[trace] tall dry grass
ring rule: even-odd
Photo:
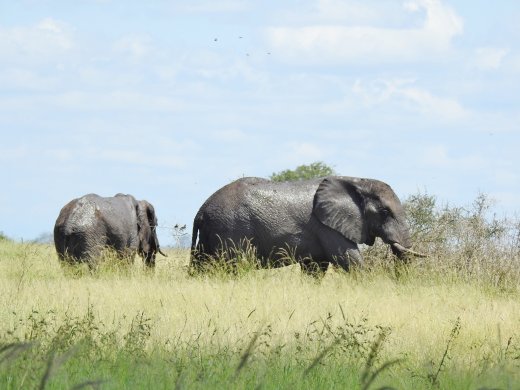
[[[433,198],[419,195],[406,203],[417,250],[430,254],[428,258],[405,265],[396,264],[383,245],[363,249],[368,265],[366,270],[347,274],[333,268],[320,280],[302,274],[297,265],[279,269],[242,271],[238,276],[226,273],[191,276],[187,273],[188,250],[169,249],[167,258],[159,258],[155,271],[149,272],[138,258],[133,264],[123,264],[109,255],[94,274],[85,267],[62,267],[52,246],[16,243],[6,240],[0,241],[0,343],[11,345],[3,353],[26,354],[25,343],[37,342],[39,350],[65,352],[87,339],[101,355],[100,360],[113,358],[118,350],[130,351],[131,356],[151,356],[159,352],[182,357],[184,371],[191,364],[199,370],[212,370],[203,357],[229,368],[231,373],[222,380],[224,384],[244,374],[249,366],[280,369],[278,384],[290,388],[283,370],[298,371],[303,384],[327,374],[327,367],[337,374],[337,381],[346,380],[338,367],[351,365],[360,371],[353,376],[360,389],[374,386],[378,378],[401,388],[427,387],[456,388],[456,375],[466,376],[463,383],[483,384],[502,379],[520,385],[518,371],[520,360],[520,310],[518,225],[506,219],[489,218],[480,197],[472,209],[437,207]],[[181,374],[169,379],[193,386],[198,374]],[[59,354],[43,360],[43,367],[51,367]]]

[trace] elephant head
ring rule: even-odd
[[[157,223],[157,218],[153,207],[149,202],[142,200],[137,202],[138,237],[139,241],[139,246],[138,251],[145,261],[145,264],[150,267],[154,267],[155,263],[156,253],[158,252],[166,257],[166,256],[160,249],[156,231]]]
[[[390,245],[394,254],[401,258],[407,253],[422,256],[410,250],[411,244],[409,229],[405,216],[404,210],[398,198],[389,185],[377,180],[346,177],[330,177],[324,179],[320,184],[314,197],[313,212],[320,222],[340,233],[349,240],[358,244],[373,245],[376,237],[380,237],[384,242]]]

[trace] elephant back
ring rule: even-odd
[[[61,232],[66,235],[92,230],[96,224],[100,211],[97,203],[99,196],[91,194],[74,200],[70,202],[62,209],[55,225],[60,228]]]

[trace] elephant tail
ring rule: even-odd
[[[191,251],[193,254],[196,249],[196,246],[198,234],[200,230],[200,227],[202,223],[202,213],[198,212],[194,220],[193,227],[192,236]]]
[[[200,229],[202,226],[203,221],[202,212],[199,211],[194,219],[192,235],[192,239],[190,255],[190,273],[200,271],[200,267],[201,261],[202,256],[200,250]],[[199,240],[199,244],[197,247],[197,237]]]

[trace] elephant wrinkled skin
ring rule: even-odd
[[[348,272],[351,265],[363,267],[363,259],[357,244],[373,245],[376,237],[380,237],[386,243],[390,245],[394,254],[402,258],[408,253],[417,254],[410,250],[411,241],[403,207],[390,186],[378,180],[339,176],[332,176],[324,178],[291,182],[273,182],[265,179],[249,177],[237,180],[221,188],[208,198],[199,210],[194,220],[192,242],[191,266],[198,267],[230,247],[249,242],[255,247],[262,267],[287,265],[283,249],[290,249],[305,272],[325,271],[330,264],[338,265]]]
[[[87,262],[91,266],[104,248],[108,247],[114,249],[119,256],[132,259],[137,251],[144,260],[146,265],[150,267],[155,266],[155,260],[157,251],[162,254],[156,233],[157,220],[153,206],[145,200],[137,201],[132,195],[118,194],[113,197],[101,197],[95,194],[89,194],[73,200],[63,207],[56,221],[54,229],[54,242],[60,260],[75,262]]]

